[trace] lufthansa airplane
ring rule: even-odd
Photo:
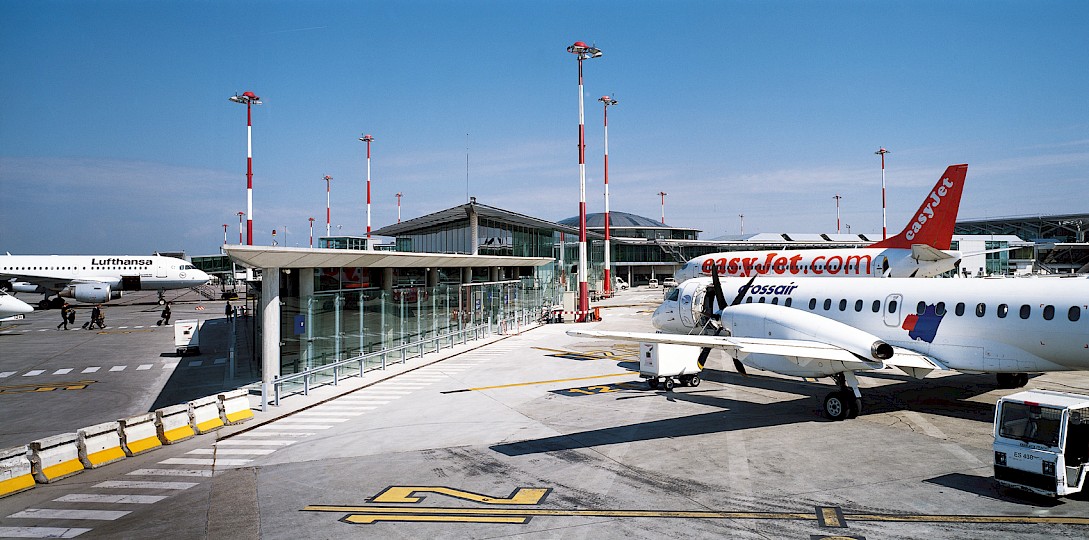
[[[709,276],[714,265],[722,276],[746,277],[757,275],[796,277],[933,277],[954,269],[961,258],[960,254],[949,251],[967,170],[967,164],[949,166],[930,192],[903,231],[896,235],[862,248],[806,249],[770,251],[738,251],[714,253],[693,258],[684,264],[674,275],[678,283],[696,277]]]
[[[568,335],[640,342],[688,345],[701,370],[711,349],[722,349],[731,357],[738,372],[745,374],[745,366],[803,378],[831,377],[840,388],[824,397],[824,415],[835,420],[857,416],[863,405],[855,373],[894,367],[920,380],[934,370],[997,374],[999,388],[1024,387],[1030,373],[1089,369],[1089,277],[1065,277],[946,279],[781,278],[761,277],[719,279],[715,276],[688,280],[672,291],[653,314],[652,322],[660,333],[569,331]]]
[[[40,293],[46,296],[37,304],[41,310],[57,305],[62,297],[86,303],[100,303],[119,298],[124,291],[149,290],[158,291],[160,303],[163,303],[163,290],[189,288],[207,283],[209,276],[185,260],[158,255],[110,256],[67,256],[63,255],[19,256],[9,254],[0,257],[0,279],[14,292]],[[49,300],[51,294],[56,294],[57,298]]]

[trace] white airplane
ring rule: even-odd
[[[764,277],[718,279],[714,276],[688,280],[672,291],[653,314],[652,323],[661,333],[570,331],[568,335],[650,343],[690,345],[701,370],[711,349],[724,349],[740,373],[745,374],[745,366],[803,378],[832,377],[840,388],[824,397],[824,413],[834,421],[856,416],[861,410],[861,395],[855,373],[894,367],[920,380],[933,370],[952,370],[965,373],[996,373],[1000,388],[1024,387],[1030,373],[1089,369],[1089,277],[1060,278],[916,279],[905,278],[867,279],[774,278]],[[737,296],[727,305],[725,294]]]
[[[67,256],[61,255],[21,256],[9,255],[0,256],[0,279],[14,292],[42,293],[46,296],[38,304],[39,309],[46,309],[57,304],[61,297],[87,303],[100,303],[121,297],[123,291],[157,290],[162,304],[164,290],[195,287],[208,282],[209,276],[185,260],[157,255],[113,256]],[[52,294],[58,295],[51,301],[48,297]]]
[[[22,315],[33,311],[33,307],[18,299],[0,290],[0,322],[21,318]]]
[[[949,166],[930,192],[905,228],[898,234],[863,248],[805,249],[773,251],[739,251],[714,253],[693,258],[684,264],[674,275],[678,283],[692,278],[709,275],[713,266],[718,268],[719,275],[746,277],[754,275],[784,276],[843,277],[869,276],[874,277],[933,277],[954,269],[960,260],[960,254],[949,251],[967,170],[967,164]]]

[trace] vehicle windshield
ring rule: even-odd
[[[677,300],[679,296],[679,289],[675,288],[670,290],[666,297],[667,302],[668,301],[677,301]]]
[[[1054,408],[1015,402],[1005,402],[1002,406],[1002,410],[999,422],[999,436],[1053,447],[1057,447],[1059,442],[1059,432],[1062,410]]]

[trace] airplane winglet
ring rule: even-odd
[[[894,248],[911,249],[913,244],[924,244],[940,250],[950,250],[951,241],[967,171],[968,164],[950,165],[935,185],[905,228],[898,234],[873,244],[869,247],[878,248]]]

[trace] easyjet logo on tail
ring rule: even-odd
[[[942,200],[948,193],[948,189],[953,187],[954,183],[947,178],[942,178],[941,185],[930,193],[930,197],[924,204],[920,212],[911,226],[910,230],[906,230],[905,237],[909,240],[913,240],[915,236],[922,228],[929,218],[933,218],[935,214],[935,209],[941,204]]]

